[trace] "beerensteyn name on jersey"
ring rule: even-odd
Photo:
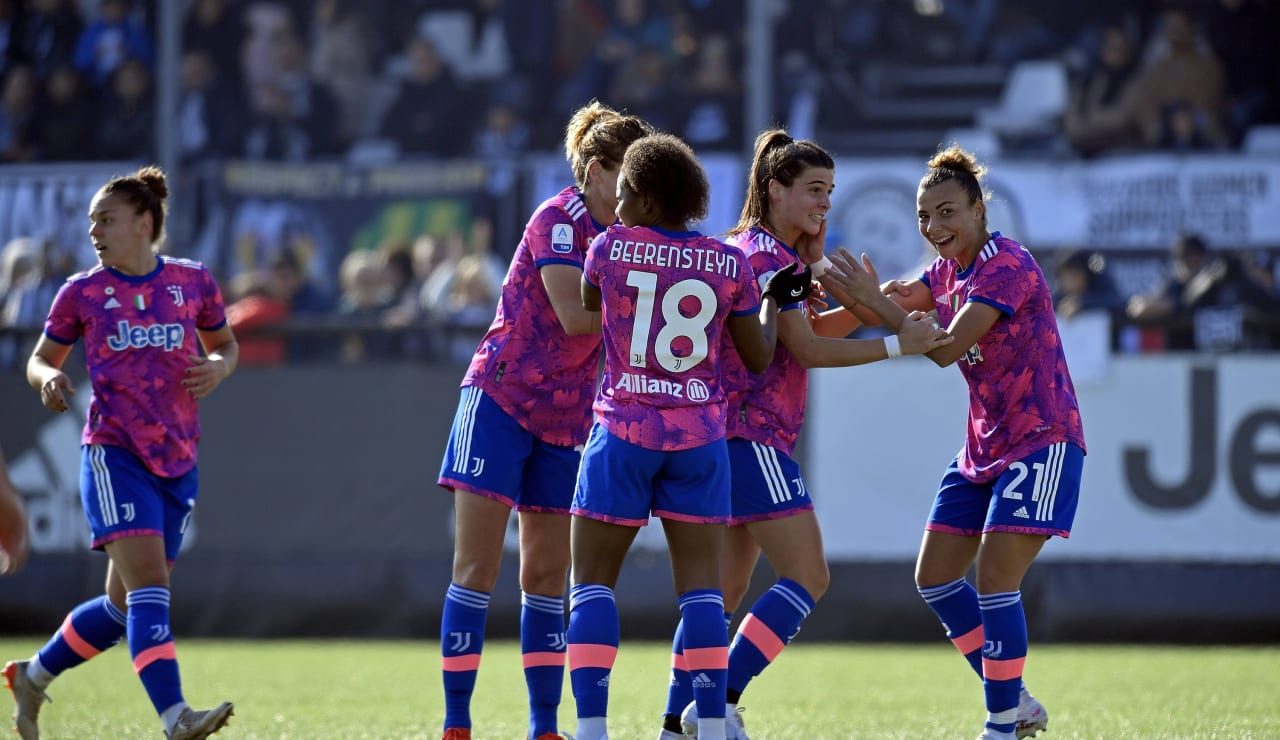
[[[718,250],[646,242],[628,241],[614,239],[610,248],[610,259],[634,264],[665,268],[692,269],[737,278],[739,270],[739,262],[732,254]]]

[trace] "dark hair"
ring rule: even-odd
[[[920,189],[925,190],[947,181],[955,180],[969,197],[971,204],[985,200],[986,196],[979,182],[987,173],[987,167],[977,161],[976,156],[953,143],[950,147],[940,151],[927,161],[928,172],[924,175],[920,183]],[[986,219],[984,214],[983,222],[985,227]]]
[[[153,221],[151,240],[153,246],[163,238],[167,206],[166,201],[168,190],[164,173],[159,166],[149,165],[141,168],[132,174],[117,176],[108,181],[101,189],[103,195],[117,195],[133,206],[135,215],[150,211]]]
[[[663,221],[684,223],[699,220],[706,216],[709,202],[709,184],[705,171],[690,147],[675,135],[657,133],[639,139],[628,148],[623,159],[619,179],[635,193],[652,199],[656,204]]]
[[[576,184],[585,186],[586,172],[591,159],[597,160],[607,169],[612,170],[619,166],[627,149],[633,142],[654,132],[653,128],[639,117],[620,113],[595,99],[573,113],[566,127],[565,136],[565,152],[572,169]]]
[[[816,143],[806,140],[795,140],[782,128],[763,131],[756,137],[752,164],[748,179],[747,191],[739,221],[729,234],[738,234],[762,223],[769,206],[768,182],[774,178],[788,188],[806,168],[815,167],[834,169],[835,165],[832,156]]]

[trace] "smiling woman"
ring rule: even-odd
[[[917,561],[916,584],[921,595],[945,625],[948,636],[983,680],[988,716],[981,739],[1000,740],[1031,736],[1047,726],[1046,710],[1022,685],[1027,650],[1027,626],[1020,593],[1021,580],[1049,537],[1069,537],[1076,511],[1085,447],[1079,408],[1058,331],[1047,280],[1030,252],[1020,244],[988,229],[985,197],[980,181],[986,170],[970,153],[955,145],[930,158],[916,197],[920,233],[939,256],[918,278],[878,285],[874,274],[843,249],[823,280],[835,296],[872,310],[890,326],[901,325],[909,310],[932,311],[957,341],[926,353],[939,367],[956,363],[968,384],[970,397],[966,445],[950,464],[939,486]],[[965,575],[976,563],[976,590]]]

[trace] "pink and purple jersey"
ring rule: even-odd
[[[807,371],[794,356],[779,342],[770,365],[761,374],[753,374],[746,370],[730,340],[725,342],[725,381],[728,392],[728,410],[727,436],[764,444],[789,455],[793,453],[804,417],[807,394]],[[728,243],[742,250],[761,287],[774,272],[799,260],[794,250],[766,230],[758,226],[728,238]],[[807,302],[785,305],[780,310],[809,311]]]
[[[49,339],[69,346],[84,336],[86,361],[93,392],[81,443],[122,447],[138,457],[154,475],[171,478],[183,475],[195,466],[200,432],[197,401],[180,385],[193,356],[201,355],[197,331],[215,331],[226,325],[225,310],[220,290],[209,271],[198,262],[160,255],[156,269],[144,276],[128,276],[101,265],[70,277],[55,298],[43,331]]]
[[[759,311],[760,299],[749,264],[740,250],[697,232],[670,232],[659,229],[613,225],[593,240],[586,259],[584,279],[601,290],[606,369],[594,406],[598,422],[613,435],[649,450],[676,451],[704,445],[725,437],[726,393],[722,383],[722,352],[728,316],[752,315]]]
[[[591,216],[577,187],[570,187],[541,204],[530,219],[504,280],[495,318],[480,343],[461,384],[480,388],[537,439],[557,446],[575,446],[585,443],[591,422],[590,403],[598,375],[601,340],[600,335],[566,335],[543,284],[539,270],[546,265],[563,264],[582,269],[587,245],[602,228]]]
[[[975,301],[992,306],[1004,314],[957,363],[970,388],[967,440],[960,457],[959,471],[968,479],[980,483],[995,479],[1008,465],[1054,443],[1067,442],[1086,449],[1077,400],[1064,355],[1046,279],[1034,258],[1022,245],[995,232],[968,269],[961,271],[955,261],[938,258],[920,277],[930,287],[940,319],[947,327],[966,302]]]

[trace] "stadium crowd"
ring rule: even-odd
[[[557,149],[563,114],[595,97],[640,116],[703,151],[743,151],[755,132],[745,130],[742,74],[748,38],[744,0],[562,0],[550,5],[517,0],[188,0],[182,24],[175,140],[186,167],[229,159],[291,162],[468,158],[497,162]],[[1280,123],[1280,54],[1268,38],[1280,20],[1280,7],[1264,0],[1161,2],[1098,0],[1032,6],[998,0],[783,0],[775,4],[775,118],[803,132],[805,116],[818,128],[860,124],[817,93],[867,63],[964,63],[1009,66],[1026,59],[1056,59],[1070,72],[1069,102],[1055,139],[1079,158],[1134,151],[1233,150],[1253,127]],[[246,364],[310,358],[467,357],[489,317],[513,244],[495,244],[492,224],[481,219],[465,233],[421,236],[351,253],[318,282],[296,267],[298,255],[285,253],[247,274],[221,275],[234,321],[242,332],[283,322],[358,326],[334,347],[317,333],[246,335]],[[152,161],[156,156],[157,3],[134,0],[0,0],[0,162]],[[1137,325],[1114,340],[1119,350],[1280,348],[1275,322],[1265,318],[1277,302],[1275,254],[1234,254],[1230,245],[1187,235],[1212,249],[1201,265],[1173,246],[1169,262],[1141,284],[1107,277],[1107,255],[1064,256],[1059,272],[1089,279],[1058,281],[1060,307],[1098,300],[1117,320]],[[84,266],[33,238],[18,238],[0,252],[0,327],[36,328],[64,275]],[[0,336],[0,363],[12,366],[21,338]],[[1119,295],[1096,298],[1106,283]]]

